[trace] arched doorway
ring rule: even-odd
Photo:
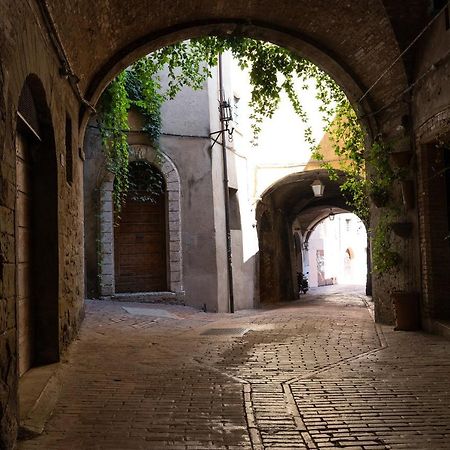
[[[59,361],[58,253],[57,206],[57,181],[56,160],[53,131],[43,88],[38,78],[32,75],[26,79],[19,101],[16,146],[16,185],[17,189],[15,225],[16,245],[16,266],[18,358],[19,376],[23,375],[32,367]]]
[[[318,222],[311,224],[307,237],[307,256],[309,271],[309,282],[311,287],[316,287],[332,285],[344,285],[365,286],[367,281],[367,233],[364,223],[354,214],[344,211],[337,213],[332,213]]]
[[[125,202],[119,214],[118,223],[114,230],[115,264],[115,289],[117,293],[154,292],[167,291],[168,280],[167,273],[167,250],[166,187],[163,175],[156,167],[144,161],[135,161],[130,163],[130,188]],[[153,194],[146,188],[148,180],[152,180],[152,185],[157,186],[157,193]]]

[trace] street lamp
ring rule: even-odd
[[[229,122],[233,120],[232,112],[232,108],[229,101],[223,100],[223,101],[219,103],[219,107],[220,117],[221,122],[225,124],[225,129],[228,130],[228,126]]]
[[[325,187],[323,183],[319,180],[321,179],[315,179],[311,185],[314,195],[314,197],[322,197],[324,192]]]
[[[227,132],[229,138],[231,141],[234,129],[229,127],[229,123],[233,120],[232,112],[232,108],[229,101],[224,100],[219,102],[219,110],[221,126],[221,130],[210,133],[210,137],[217,135],[214,139],[211,147],[214,147],[218,140],[222,134],[225,139],[225,132]]]

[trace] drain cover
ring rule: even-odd
[[[226,336],[230,335],[237,336],[242,336],[249,330],[245,328],[212,328],[206,330],[201,333],[201,335],[222,336]]]
[[[126,307],[122,306],[123,309],[132,315],[147,316],[163,318],[180,319],[177,315],[171,313],[163,309],[148,308],[134,307]]]

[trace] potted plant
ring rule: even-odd
[[[369,188],[368,190],[370,198],[377,208],[386,206],[386,205],[389,200],[389,193],[384,184],[377,180],[371,180],[369,183]]]
[[[390,226],[391,230],[398,236],[404,238],[408,238],[410,237],[412,233],[413,225],[411,222],[394,222],[390,224]]]
[[[389,154],[389,158],[393,166],[397,168],[404,168],[408,167],[412,158],[412,154],[413,154],[411,150],[403,150],[405,151],[401,151],[393,152]]]

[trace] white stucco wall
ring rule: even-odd
[[[367,234],[363,223],[353,214],[346,213],[335,215],[334,220],[326,219],[319,224],[310,236],[308,249],[309,277],[310,286],[318,286],[318,273],[317,269],[318,263],[317,252],[322,250],[324,254],[324,275],[326,279],[334,278],[337,284],[344,284],[365,285],[366,281],[367,267]]]
[[[188,87],[182,89],[173,100],[169,100],[164,103],[161,109],[162,121],[162,133],[187,136],[204,137],[208,137],[210,132],[210,121],[208,91],[209,82],[206,82],[202,90],[195,91]],[[163,89],[167,84],[167,74],[162,73],[161,77]]]

